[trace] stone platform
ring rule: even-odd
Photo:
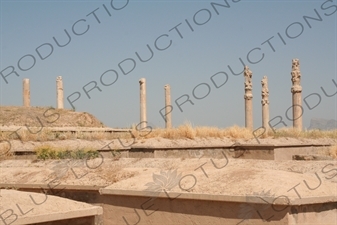
[[[102,214],[103,212],[102,207],[92,205],[80,202],[74,201],[59,197],[37,193],[25,192],[13,190],[0,189],[0,225],[6,225],[10,224],[15,225],[38,224],[39,225],[65,225],[69,224],[76,225],[96,225],[103,224],[102,219]]]
[[[111,217],[105,214],[105,220],[110,224],[136,224],[189,224],[193,225],[214,224],[281,224],[289,225],[298,224],[326,224],[333,225],[337,224],[337,183],[330,182],[327,177],[317,174],[306,174],[254,168],[248,168],[244,166],[235,168],[225,165],[223,160],[217,167],[224,167],[211,170],[211,165],[205,165],[194,170],[158,170],[150,168],[143,171],[134,177],[113,184],[105,188],[100,189],[100,193],[104,196],[104,213],[113,211],[118,216]]]
[[[337,219],[337,161],[290,161],[254,160],[235,159],[229,156],[222,159],[203,158],[195,159],[164,159],[148,158],[138,159],[134,158],[106,159],[95,169],[87,168],[85,163],[81,164],[77,162],[54,160],[35,162],[25,160],[8,160],[0,162],[0,187],[13,187],[17,189],[34,192],[41,192],[41,187],[47,189],[50,184],[54,189],[50,194],[102,206],[104,224],[185,224],[189,225],[220,224],[325,224],[336,225]],[[5,218],[13,214],[22,214],[28,212],[31,208],[29,204],[20,206],[23,213],[17,208],[16,203],[21,199],[15,199],[10,203],[16,211],[4,213],[7,208],[1,208],[0,214]],[[43,198],[37,198],[36,202],[41,202]]]

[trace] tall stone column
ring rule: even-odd
[[[28,107],[30,107],[30,80],[25,78],[24,80],[23,78],[23,106]]]
[[[296,130],[302,131],[302,116],[303,112],[302,101],[302,97],[301,92],[302,94],[302,88],[300,83],[301,79],[300,67],[298,59],[293,59],[292,62],[292,70],[291,74],[292,78],[292,86],[291,90],[292,94],[292,99],[293,119],[293,128],[298,129]]]
[[[146,105],[146,82],[145,78],[141,78],[139,81],[140,87],[140,126],[141,128],[145,128],[147,125]]]
[[[245,127],[251,130],[253,130],[253,110],[252,97],[253,99],[252,90],[252,73],[249,69],[248,66],[245,66],[244,70],[245,84],[245,93],[244,97],[245,101]]]
[[[171,85],[167,84],[164,86],[165,94],[165,118],[166,118],[165,122],[166,128],[172,128],[172,116],[171,111],[172,113],[171,102],[170,86]]]
[[[262,102],[261,100],[262,108],[262,127],[266,130],[263,132],[267,134],[269,130],[269,94],[268,83],[268,79],[265,75],[261,81],[262,87]]]
[[[57,96],[57,109],[63,109],[64,107],[64,98],[63,85],[63,81],[61,76],[58,76],[56,80]]]

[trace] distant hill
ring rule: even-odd
[[[42,125],[45,127],[106,127],[99,120],[92,115],[88,113],[84,112],[75,112],[71,110],[63,109],[55,109],[51,107],[33,107],[11,106],[0,106],[0,126],[25,126],[26,124],[30,127],[41,127]]]
[[[309,130],[312,129],[326,130],[330,130],[337,129],[337,121],[333,119],[328,120],[326,119],[318,118],[315,118],[311,119],[309,128],[308,128]]]

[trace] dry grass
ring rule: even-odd
[[[0,141],[5,140],[20,140],[24,142],[31,141],[49,141],[77,139],[88,140],[108,140],[120,138],[125,139],[137,138],[139,139],[156,138],[179,139],[185,138],[189,139],[214,137],[215,138],[221,138],[226,137],[234,139],[242,138],[243,139],[250,139],[255,137],[264,138],[270,137],[274,138],[285,137],[318,139],[316,138],[328,138],[337,139],[337,130],[326,131],[314,130],[300,132],[290,128],[277,129],[274,133],[272,129],[267,133],[260,129],[253,132],[245,128],[235,126],[227,128],[207,127],[195,127],[190,123],[186,123],[173,129],[163,129],[161,128],[140,130],[133,124],[130,132],[109,133],[107,132],[53,132],[47,127],[105,127],[102,123],[91,114],[62,109],[55,109],[51,107],[24,107],[0,106],[0,124],[9,126],[14,125],[24,127],[27,123],[29,127],[39,127],[30,131],[26,129],[19,129],[17,133],[0,131]],[[0,157],[3,150],[0,143]],[[43,125],[43,129],[40,130],[41,125]]]
[[[41,130],[27,130],[21,129],[17,131],[13,132],[8,132],[0,131],[0,140],[12,140],[31,141],[47,141],[51,139],[55,134],[46,128],[45,128]]]
[[[82,159],[97,158],[98,156],[98,151],[90,148],[74,150],[68,150],[71,148],[64,147],[60,148],[56,148],[48,145],[43,145],[35,148],[34,150],[36,153],[38,159],[44,159],[42,160],[51,159]]]
[[[27,130],[20,129],[16,134],[12,132],[0,132],[0,140],[17,140],[21,139],[23,141],[47,141],[66,140],[79,139],[92,141],[93,140],[98,140],[127,139],[137,138],[138,139],[158,138],[177,139],[181,139],[210,138],[223,138],[225,137],[233,139],[251,139],[255,136],[261,138],[278,138],[282,137],[303,138],[315,139],[320,138],[326,138],[337,139],[337,130],[329,130],[325,131],[319,130],[300,131],[290,128],[281,128],[274,131],[270,129],[268,133],[267,133],[262,129],[255,130],[254,133],[247,128],[236,126],[225,128],[194,126],[190,123],[186,123],[175,128],[168,129],[160,128],[153,129],[147,128],[140,131],[140,127],[132,126],[131,131],[109,133],[107,132],[53,132],[45,128],[38,132],[36,130],[31,132]],[[0,155],[2,150],[0,144]]]
[[[324,138],[328,138],[337,139],[337,130],[318,130],[298,131],[298,130],[291,128],[282,128],[277,130],[275,130],[277,131],[270,136],[272,136],[276,138],[281,137],[303,138],[313,139]]]
[[[186,123],[176,128],[162,129],[162,128],[144,131],[138,131],[134,129],[132,133],[136,138],[141,139],[156,138],[158,137],[170,139],[181,139],[188,138],[186,139],[205,138],[211,137],[216,138],[221,138],[226,137],[235,139],[238,138],[242,138],[246,139],[253,138],[253,135],[251,131],[245,128],[240,128],[242,127],[235,126],[228,128],[222,129],[215,127],[200,127],[202,126],[193,127],[190,123]]]
[[[54,138],[61,139],[75,139],[90,140],[88,141],[95,140],[107,140],[120,138],[123,139],[128,139],[132,138],[132,134],[129,132],[118,132],[114,133],[104,132],[77,132],[75,133],[67,132],[61,134],[61,133],[56,137]]]
[[[113,165],[115,166],[111,166],[104,168],[100,167],[97,169],[95,171],[96,174],[100,174],[98,176],[100,177],[111,184],[114,183],[133,177],[137,174],[138,174],[138,172],[130,171],[123,171],[121,166],[119,165]]]
[[[315,139],[322,138],[326,138],[337,139],[337,130],[327,130],[325,131],[319,130],[299,131],[295,129],[290,128],[286,128],[278,129],[274,131],[271,128],[267,133],[262,129],[255,130],[254,133],[248,129],[243,127],[235,126],[230,127],[221,129],[216,127],[202,127],[198,126],[194,127],[189,123],[186,123],[176,128],[166,129],[156,129],[144,131],[138,131],[134,128],[132,132],[135,137],[141,139],[154,138],[158,137],[170,139],[181,139],[186,138],[190,139],[201,138],[223,138],[225,137],[233,139],[251,139],[255,136],[261,138],[269,138],[267,137],[276,138],[284,137],[301,138]]]

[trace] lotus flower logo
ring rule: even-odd
[[[67,160],[65,161],[61,161],[63,162],[59,163],[52,168],[54,171],[55,176],[59,179],[65,176],[68,172],[70,170],[74,168],[83,166],[84,165],[84,161],[82,160]]]
[[[179,184],[182,175],[180,172],[178,175],[177,170],[170,170],[166,172],[164,171],[160,171],[160,174],[153,174],[153,182],[150,182],[144,185],[149,187],[144,191],[154,192],[158,192],[159,193],[163,191],[169,191]]]

